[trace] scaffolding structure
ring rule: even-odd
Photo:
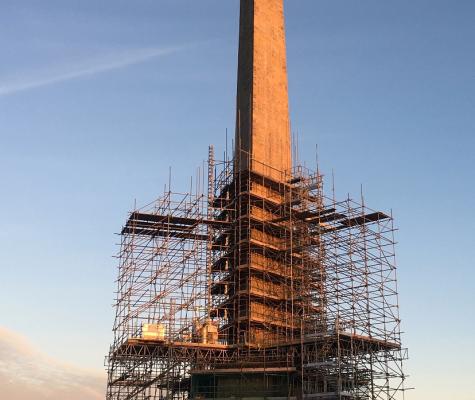
[[[327,399],[403,399],[405,376],[401,365],[408,355],[401,343],[396,274],[393,219],[391,215],[369,209],[364,202],[350,199],[336,200],[334,194],[325,195],[322,175],[299,165],[288,171],[266,173],[270,167],[249,158],[249,167],[236,169],[234,159],[216,160],[211,147],[208,159],[208,176],[187,193],[179,194],[166,190],[161,198],[146,207],[132,211],[121,233],[114,340],[107,358],[108,372],[107,400],[264,398]]]

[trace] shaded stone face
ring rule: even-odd
[[[238,170],[250,169],[278,181],[285,179],[291,167],[291,144],[289,114],[284,11],[284,0],[241,0],[237,99],[236,144],[236,161]]]

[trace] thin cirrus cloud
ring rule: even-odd
[[[20,76],[0,79],[0,96],[5,96],[28,90],[51,85],[87,76],[91,76],[113,70],[124,68],[132,65],[146,62],[150,60],[177,52],[185,47],[171,47],[169,48],[151,48],[130,50],[109,54],[104,56],[96,57],[77,63],[60,67],[52,67],[42,73],[27,74]]]
[[[100,371],[84,369],[53,359],[34,347],[19,333],[0,327],[0,398],[20,400],[28,400],[32,399],[41,400],[98,400],[104,398],[106,380],[105,373]]]

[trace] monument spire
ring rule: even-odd
[[[236,152],[236,166],[238,170],[250,169],[279,181],[286,176],[292,165],[288,96],[284,6],[284,0],[241,0],[240,15],[239,51],[237,97],[236,134],[235,140]]]

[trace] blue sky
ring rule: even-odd
[[[24,336],[47,355],[82,368],[101,369],[111,337],[116,245],[118,231],[135,199],[139,205],[148,203],[162,191],[172,165],[174,189],[187,190],[189,179],[206,156],[208,144],[214,143],[219,153],[224,149],[226,127],[232,135],[236,81],[238,0],[144,0],[128,1],[0,0],[0,205],[3,212],[0,234],[0,326]],[[377,0],[287,0],[287,21],[290,95],[293,131],[299,136],[301,158],[313,166],[317,143],[321,168],[328,175],[335,171],[337,194],[358,196],[362,184],[370,207],[394,211],[397,227],[400,300],[405,338],[411,357],[406,369],[416,390],[406,398],[475,400],[473,385],[475,346],[474,342],[475,270],[472,252],[475,247],[474,223],[475,121],[475,2],[468,0],[404,0],[388,2]]]

